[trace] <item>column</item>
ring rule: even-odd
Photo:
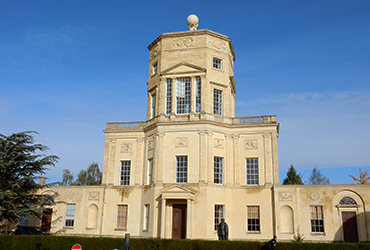
[[[233,148],[231,138],[231,136],[226,134],[224,135],[225,139],[225,156],[224,160],[225,164],[224,169],[224,175],[225,173],[224,180],[226,185],[231,185],[234,183],[233,172]]]
[[[155,137],[155,148],[154,146],[155,153],[155,157],[153,173],[155,173],[154,177],[155,179],[153,180],[157,183],[162,183],[163,181],[163,165],[164,137],[165,133],[163,132],[158,132]]]
[[[145,160],[143,163],[143,151],[144,139],[143,137],[136,139],[136,164],[134,180],[134,184],[136,185],[140,185],[142,182],[142,177],[144,173],[143,168],[144,170],[143,165],[145,165]]]
[[[279,179],[279,174],[278,157],[278,145],[277,141],[278,135],[277,133],[273,133],[272,136],[272,158],[273,178],[273,182],[275,185],[279,185],[280,184]]]
[[[192,221],[193,217],[192,212],[192,201],[193,200],[189,199],[187,201],[187,215],[186,222],[187,220],[186,231],[186,237],[187,239],[191,239],[192,237]]]
[[[258,171],[261,173],[265,172],[265,178],[264,183],[259,183],[260,185],[267,184],[272,184],[273,182],[273,178],[272,161],[271,142],[271,134],[265,134],[263,135],[264,157],[264,171]],[[261,180],[260,176],[259,179]]]
[[[240,163],[239,154],[239,146],[240,136],[238,135],[232,135],[233,141],[233,169],[234,185],[240,186],[240,183],[246,183],[242,181],[242,176],[240,176],[240,169],[243,167],[245,167],[245,165]]]
[[[167,235],[166,228],[166,219],[167,215],[166,208],[166,199],[163,199],[162,197],[161,202],[161,227],[160,225],[161,230],[160,237],[163,239],[165,239]]]
[[[208,163],[207,159],[208,154],[207,153],[208,148],[207,137],[207,132],[205,131],[200,131],[199,133],[198,131],[199,141],[199,182],[202,183],[206,183],[207,177],[206,179],[207,171],[207,167]]]

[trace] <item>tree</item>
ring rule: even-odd
[[[370,178],[370,176],[368,177],[369,174],[368,173],[366,169],[364,172],[360,169],[359,168],[360,173],[360,177],[359,179],[351,175],[349,175],[353,180],[359,182],[358,184],[370,184],[369,182]]]
[[[99,167],[98,163],[92,163],[88,168],[87,170],[81,170],[78,175],[77,178],[77,180],[69,184],[72,185],[79,185],[83,186],[88,185],[100,185],[101,183],[102,178],[102,174],[99,168]],[[63,176],[63,182],[64,180],[64,174]]]
[[[304,184],[302,180],[302,175],[297,173],[293,165],[291,164],[286,177],[283,181],[283,185],[302,185]]]
[[[42,214],[42,205],[53,203],[53,197],[49,195],[45,195],[37,194],[37,191],[45,187],[45,185],[41,185],[35,182],[44,173],[48,166],[54,166],[59,159],[57,156],[53,155],[46,156],[40,153],[49,149],[42,144],[35,144],[32,134],[37,133],[33,131],[26,131],[6,136],[0,133],[0,222],[7,221],[14,223],[18,222],[20,217],[32,214],[40,217]]]
[[[71,185],[73,182],[74,177],[73,176],[69,170],[67,169],[63,169],[63,179],[61,183],[59,184],[64,186],[68,185]]]
[[[316,169],[318,168],[313,168],[312,174],[311,175],[309,179],[309,184],[314,185],[321,185],[330,184],[330,182],[329,178],[326,177],[321,174],[320,170]]]

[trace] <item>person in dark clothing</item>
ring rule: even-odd
[[[274,250],[278,249],[276,247],[277,240],[277,236],[275,236],[266,244],[266,248],[270,250]]]
[[[224,219],[222,218],[220,223],[218,224],[217,228],[217,232],[219,240],[228,240],[228,226]]]

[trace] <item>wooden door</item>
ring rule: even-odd
[[[356,212],[342,212],[343,231],[344,235],[344,241],[347,242],[358,242],[358,236],[357,223]]]
[[[49,233],[51,228],[52,216],[52,209],[44,209],[42,218],[41,231],[44,232]]]
[[[186,237],[186,213],[187,205],[185,204],[173,204],[173,211],[172,230],[172,238],[185,239]]]

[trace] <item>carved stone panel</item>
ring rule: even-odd
[[[148,150],[153,150],[154,146],[154,142],[155,141],[151,140],[149,141],[148,142]]]
[[[279,192],[279,200],[282,201],[293,201],[293,193],[291,192]]]
[[[174,40],[173,45],[176,48],[181,48],[185,47],[187,48],[194,47],[194,38],[192,37],[188,37],[190,38],[182,38]]]
[[[227,43],[223,41],[215,40],[210,40],[209,43],[210,46],[213,47],[218,50],[224,51],[227,47]]]
[[[74,191],[72,191],[68,193],[68,199],[73,201],[74,200],[76,195]]]
[[[223,149],[224,147],[224,139],[219,139],[215,138],[214,143],[214,147],[216,148]]]
[[[151,49],[150,54],[150,58],[152,58],[159,54],[160,50],[160,44],[158,43]]]
[[[320,194],[319,193],[315,191],[316,192],[312,192],[311,194],[311,198],[313,201],[317,201],[320,197]]]
[[[251,150],[258,149],[258,144],[257,140],[245,140],[245,149],[247,150]]]
[[[93,191],[92,191],[88,193],[88,199],[91,200],[98,200],[99,198],[99,192]]]
[[[132,144],[130,143],[124,143],[123,145],[122,143],[121,149],[121,153],[130,153],[132,150]]]
[[[188,138],[184,137],[179,137],[177,138],[176,139],[176,147],[187,147],[188,145]]]

